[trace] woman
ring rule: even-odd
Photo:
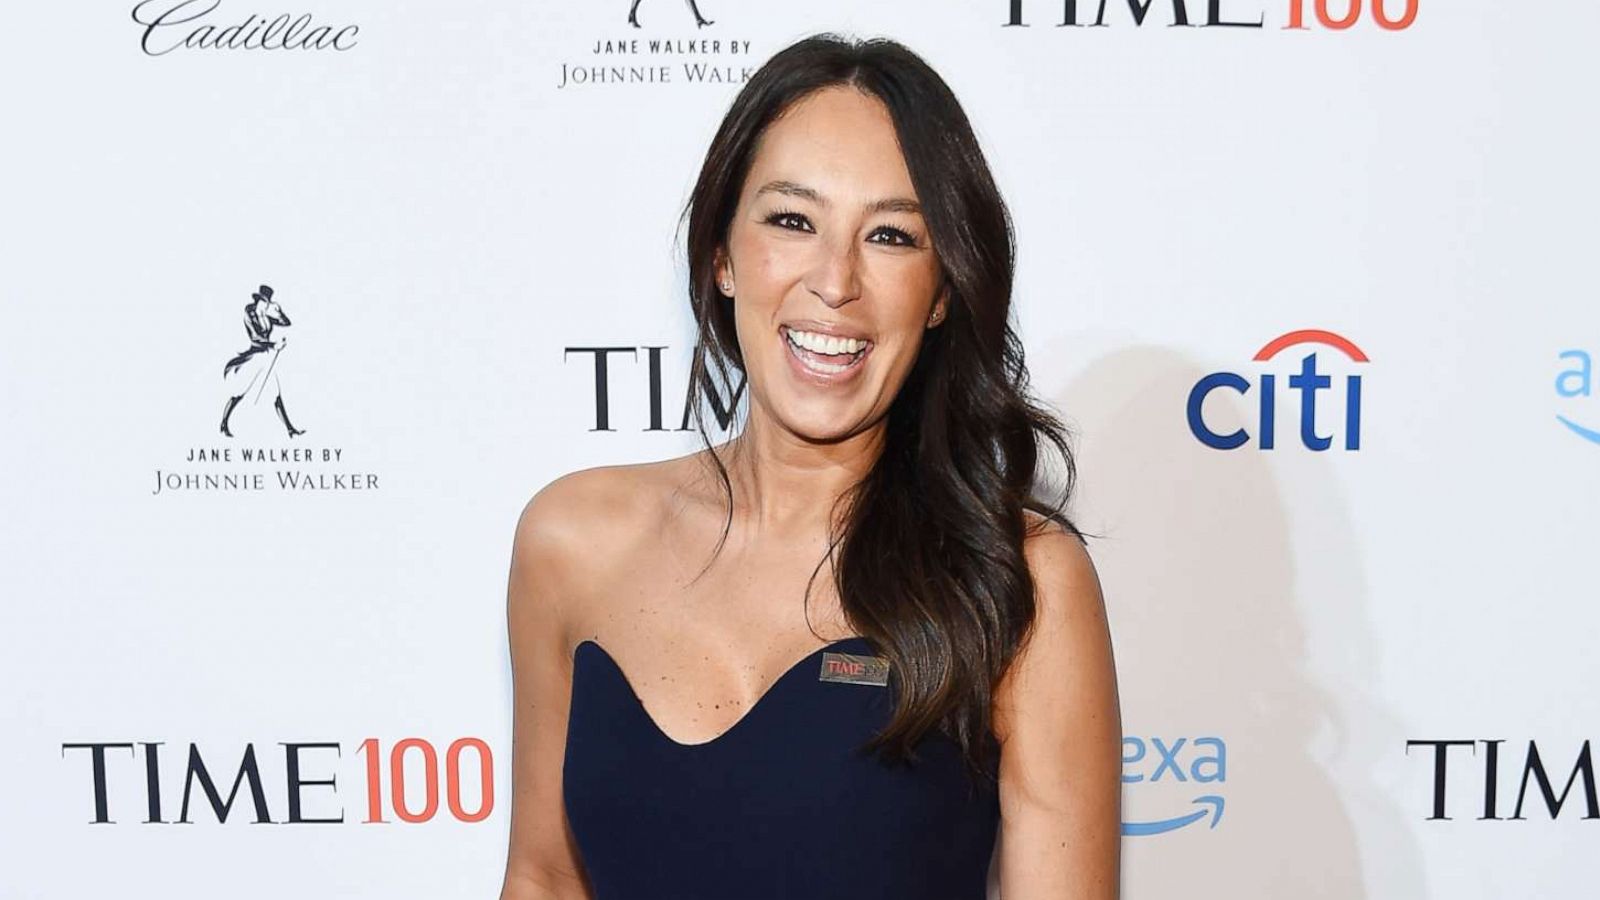
[[[1101,591],[1081,538],[1062,514],[1073,464],[1059,421],[1028,400],[1021,345],[1008,326],[1013,261],[1009,219],[964,113],[944,82],[914,53],[890,40],[851,42],[820,34],[780,51],[745,84],[714,138],[687,209],[691,299],[699,330],[692,375],[697,421],[705,394],[743,378],[749,394],[745,426],[733,441],[661,463],[592,468],[556,479],[529,500],[516,527],[508,589],[508,625],[515,693],[513,814],[502,900],[835,897],[981,900],[992,858],[1005,900],[1117,896],[1121,727]],[[1054,507],[1031,495],[1040,441],[1064,454],[1066,485]]]

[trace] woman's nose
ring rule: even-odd
[[[835,240],[818,241],[818,257],[807,281],[807,288],[831,308],[837,307],[858,297],[860,292],[860,268],[859,247],[851,237]]]

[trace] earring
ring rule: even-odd
[[[731,294],[734,286],[732,282],[728,281],[723,281],[721,287],[724,293]]]

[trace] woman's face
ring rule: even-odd
[[[834,441],[859,433],[882,419],[911,370],[932,315],[944,316],[941,272],[888,111],[879,100],[850,87],[829,87],[810,94],[769,125],[759,141],[717,269],[719,290],[731,284],[737,333],[754,405],[780,427],[813,441]]]

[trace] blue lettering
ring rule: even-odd
[[[1555,380],[1555,388],[1558,396],[1563,398],[1590,397],[1593,391],[1593,368],[1590,354],[1582,350],[1573,349],[1560,352],[1559,359],[1576,361],[1577,367],[1561,370]],[[1565,415],[1558,413],[1555,418],[1568,429],[1585,440],[1600,444],[1600,430],[1586,426]]]
[[[1219,785],[1227,781],[1227,751],[1223,739],[1215,736],[1170,738],[1125,736],[1122,740],[1123,773],[1120,778],[1124,784],[1155,783],[1165,780],[1187,785],[1191,782]],[[1169,816],[1162,818],[1122,822],[1122,835],[1157,835],[1208,820],[1212,829],[1220,822],[1225,804],[1222,786],[1208,788],[1213,792],[1194,797],[1189,791],[1202,790],[1197,788],[1177,788],[1181,793],[1155,788],[1155,793],[1164,795],[1167,803],[1188,797],[1190,806],[1168,806]],[[1152,746],[1159,760],[1151,773],[1147,764]]]
[[[1125,770],[1121,780],[1125,783],[1135,783],[1143,781],[1143,775],[1137,774],[1131,775],[1127,774],[1127,767],[1142,760],[1146,753],[1146,749],[1143,741],[1135,737],[1124,737],[1122,742],[1123,748],[1122,764]],[[1130,756],[1130,749],[1134,752]]]
[[[1275,445],[1275,409],[1276,403],[1275,376],[1268,374],[1263,374],[1261,381],[1260,416],[1260,450],[1272,450]]]
[[[1160,763],[1151,778],[1151,782],[1159,781],[1164,771],[1170,770],[1176,777],[1178,781],[1188,781],[1177,761],[1177,756],[1185,744],[1187,739],[1179,738],[1169,749],[1160,738],[1152,738],[1152,742],[1162,758]]]
[[[1345,446],[1347,450],[1360,450],[1360,414],[1361,392],[1361,377],[1353,375],[1347,377],[1346,441]]]
[[[1300,433],[1302,441],[1307,448],[1317,451],[1327,450],[1331,443],[1331,439],[1318,436],[1315,432],[1315,390],[1328,387],[1332,384],[1329,376],[1319,374],[1316,369],[1316,353],[1311,353],[1303,357],[1301,372],[1289,377],[1289,387],[1302,392]]]
[[[1204,783],[1226,781],[1226,746],[1220,738],[1210,737],[1201,737],[1194,741],[1194,748],[1205,746],[1214,747],[1214,754],[1207,756],[1202,756],[1193,763],[1190,772],[1195,781]],[[1201,772],[1201,766],[1210,764],[1211,770],[1209,774]]]
[[[1237,449],[1255,439],[1260,450],[1274,450],[1276,438],[1277,375],[1265,372],[1260,374],[1255,435],[1243,427],[1229,433],[1219,433],[1205,422],[1204,406],[1209,396],[1218,389],[1230,389],[1241,395],[1248,394],[1253,384],[1243,375],[1232,372],[1215,372],[1200,378],[1187,396],[1186,413],[1190,432],[1206,446],[1221,450]],[[1318,390],[1332,390],[1333,376],[1319,372],[1317,353],[1302,356],[1299,372],[1288,375],[1288,387],[1300,394],[1299,432],[1302,444],[1310,450],[1321,452],[1331,448],[1335,434],[1323,435],[1317,433]],[[1360,450],[1361,441],[1362,375],[1347,375],[1344,380],[1346,401],[1343,423],[1345,450]],[[1586,371],[1564,373],[1558,380],[1558,390],[1576,390],[1570,383],[1575,377],[1589,378]]]
[[[1188,423],[1192,433],[1203,443],[1215,449],[1230,450],[1243,445],[1250,437],[1243,428],[1226,435],[1220,435],[1210,429],[1203,421],[1202,408],[1205,399],[1215,388],[1224,387],[1233,389],[1242,395],[1248,392],[1250,385],[1243,377],[1234,373],[1220,372],[1205,376],[1192,389],[1188,399],[1187,408]]]
[[[1570,350],[1559,353],[1559,359],[1573,359],[1581,362],[1578,369],[1567,369],[1558,374],[1555,383],[1557,394],[1562,397],[1590,397],[1592,390],[1592,362],[1588,353],[1581,350]]]

